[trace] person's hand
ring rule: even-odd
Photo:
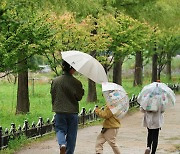
[[[96,107],[95,111],[96,115],[99,111],[99,107]]]

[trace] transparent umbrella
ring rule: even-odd
[[[141,91],[139,95],[137,100],[138,102],[144,110],[151,111],[157,111],[160,107],[166,109],[170,107],[175,105],[176,98],[174,93],[166,84],[157,82],[154,82],[150,84],[145,86]]]
[[[103,94],[105,98],[107,105],[110,109],[113,114],[118,118],[122,118],[127,112],[129,108],[129,101],[128,96],[126,92],[123,87],[115,83],[107,82],[103,83],[102,84],[102,88]]]
[[[66,61],[68,63],[78,72],[84,75],[88,78],[92,80],[97,83],[107,82],[108,81],[106,73],[103,66],[101,65],[102,64],[90,55],[89,54],[78,51],[76,51],[72,50],[74,51],[69,51],[61,52],[62,56],[62,59]]]

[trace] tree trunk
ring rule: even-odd
[[[158,80],[160,80],[161,70],[159,69],[158,68],[157,78],[156,82]]]
[[[167,60],[167,65],[166,66],[168,79],[171,80],[171,55],[169,53],[167,56],[168,62]]]
[[[88,91],[87,102],[96,102],[97,100],[96,84],[95,82],[89,79],[88,80]],[[93,51],[89,54],[95,58],[96,56],[96,51]]]
[[[123,62],[122,59],[118,59],[120,60],[118,61],[114,64],[113,71],[113,82],[118,84],[121,85],[122,85],[122,66]]]
[[[16,114],[20,114],[22,113],[24,114],[29,112],[30,105],[29,98],[28,83],[28,69],[26,68],[27,69],[23,69],[23,71],[18,73],[18,86],[17,95],[17,99]],[[24,68],[22,67],[26,66],[27,62],[23,63],[21,63],[20,66],[20,68]]]
[[[158,55],[156,54],[154,54],[152,58],[152,82],[156,82],[157,80],[157,65]]]
[[[143,62],[142,53],[141,51],[137,52],[136,51],[135,67],[134,82],[134,86],[141,85],[142,85],[142,73],[143,65],[142,67]]]
[[[93,81],[89,79],[88,80],[88,91],[87,102],[96,102],[97,100],[96,86],[96,83]]]

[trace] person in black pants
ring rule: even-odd
[[[143,126],[147,128],[148,132],[147,141],[147,147],[145,151],[145,154],[154,154],[156,153],[157,145],[158,147],[158,142],[159,130],[161,129],[163,122],[163,116],[164,108],[162,107],[158,109],[159,110],[155,112],[153,111],[147,111],[142,108],[140,108],[143,113],[144,113],[143,122]]]
[[[150,153],[155,154],[157,147],[158,143],[158,139],[159,133],[160,128],[155,129],[151,129],[147,128],[148,130],[147,143],[147,147],[151,147],[149,148],[152,149],[152,152]],[[152,144],[152,148],[151,146]]]

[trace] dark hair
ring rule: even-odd
[[[62,70],[65,72],[69,72],[73,67],[67,63],[67,62],[63,60],[62,63]]]

